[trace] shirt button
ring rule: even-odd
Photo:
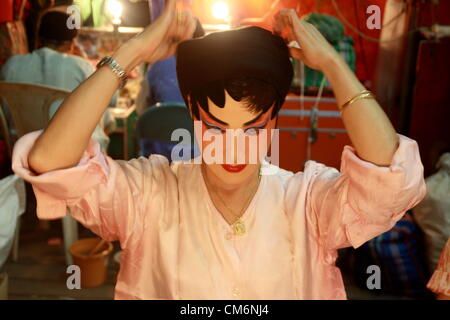
[[[225,234],[225,239],[227,240],[231,240],[232,238],[232,234],[233,233],[229,232]]]
[[[240,295],[240,291],[239,288],[235,287],[232,289],[232,292],[234,296],[238,296]]]

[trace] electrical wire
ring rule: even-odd
[[[300,88],[300,98],[301,116],[301,120],[305,119],[304,118],[304,107],[305,87],[305,81],[306,83],[305,74],[305,65],[303,61],[299,60],[299,66]]]
[[[409,31],[395,38],[389,39],[381,40],[377,38],[369,36],[364,33],[354,26],[347,20],[338,6],[336,2],[336,0],[331,0],[332,3],[338,15],[341,19],[345,25],[355,32],[360,36],[366,40],[378,43],[385,43],[394,42],[402,39],[415,32],[421,30],[418,28],[416,28]],[[385,26],[386,26],[396,20],[400,17],[399,13],[395,18],[388,22]],[[403,9],[401,13],[403,14],[406,9]]]
[[[367,77],[368,77],[369,73],[368,69],[367,58],[365,50],[365,48],[362,37],[358,34],[358,39],[361,50],[364,69]],[[354,7],[355,21],[356,19],[358,30],[360,27],[358,12],[359,7],[358,6],[358,0],[354,0]]]
[[[321,99],[326,80],[325,76],[323,76],[322,79],[315,102],[314,106],[311,108],[310,117],[310,128],[307,141],[306,159],[307,161],[311,159],[311,151],[312,143],[314,143],[317,139],[317,132],[318,116],[319,108],[318,108],[320,100]]]
[[[388,26],[394,22],[399,18],[400,18],[400,16],[406,12],[406,8],[408,7],[402,7],[404,8],[389,21],[381,26],[381,28],[384,28]]]

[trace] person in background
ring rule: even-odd
[[[0,80],[12,82],[22,82],[55,87],[65,90],[72,91],[95,71],[94,67],[86,60],[79,56],[83,52],[79,49],[74,41],[78,33],[78,29],[67,29],[66,22],[70,15],[60,11],[49,11],[43,15],[38,31],[38,48],[29,54],[23,55],[17,55],[9,58],[0,71]],[[113,130],[115,122],[108,109],[107,109],[93,133],[93,138],[100,143],[102,149],[107,150],[109,139],[105,133],[104,129]],[[54,115],[62,101],[58,101],[53,104],[50,109],[50,118]],[[115,105],[115,95],[111,100],[110,105]]]
[[[55,7],[55,0],[27,0],[25,4],[22,18],[25,26],[28,43],[28,48],[30,52],[35,49],[36,35],[37,37],[36,30],[37,30],[40,13],[51,8]],[[15,7],[18,12],[19,10],[16,8],[20,8],[20,0],[15,0]]]
[[[427,287],[437,295],[437,299],[442,300],[450,300],[450,237],[441,253],[440,260],[436,269],[428,283]]]
[[[82,34],[77,37],[77,43],[82,47],[84,52],[85,52],[89,59],[98,59],[98,55],[97,48],[96,40],[91,35],[87,34]]]
[[[141,90],[138,96],[136,104],[138,113],[146,125],[151,123],[150,119],[154,116],[149,114],[143,115],[146,108],[161,104],[166,104],[185,105],[178,83],[176,71],[176,56],[172,54],[169,58],[156,62],[149,66],[146,76],[141,84]],[[175,142],[155,141],[142,136],[139,140],[141,155],[147,157],[153,154],[165,155],[170,161],[173,148],[178,144]],[[205,32],[199,20],[195,18],[196,27],[192,38],[198,38],[204,36]],[[191,154],[195,155],[199,152],[196,147],[192,147]],[[192,120],[187,119],[185,129],[190,129],[188,125]],[[170,131],[170,124],[166,129]]]
[[[157,62],[149,66],[144,80],[142,83],[142,88],[138,97],[137,110],[138,114],[142,114],[145,109],[158,103],[184,103],[184,101],[180,91],[176,73],[176,56],[173,55],[165,59]],[[193,38],[198,38],[204,36],[205,32],[199,20],[195,18],[196,22],[196,28],[194,32]]]

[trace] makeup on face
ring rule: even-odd
[[[261,112],[258,116],[251,120],[242,124],[242,129],[246,135],[254,135],[258,134],[259,130],[265,128],[268,124],[270,120],[270,115],[271,113],[269,109],[266,113]],[[216,134],[225,134],[230,125],[224,121],[217,118],[210,113],[200,108],[200,119],[205,126],[209,130],[217,130]],[[234,165],[228,164],[221,164],[222,168],[226,171],[230,173],[238,173],[244,170],[247,166],[247,164],[238,164]]]
[[[221,166],[228,172],[232,173],[236,173],[240,172],[246,168],[247,166],[246,164],[234,165],[222,164]]]
[[[207,129],[213,130],[217,130],[217,134],[225,134],[227,128],[228,130],[229,124],[215,117],[211,113],[207,112],[200,108],[200,119],[203,123]],[[259,129],[265,128],[268,124],[270,120],[269,114],[270,109],[265,113],[261,113],[253,119],[243,124],[241,129],[243,130],[245,134],[250,134],[252,135],[257,134]]]

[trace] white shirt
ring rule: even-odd
[[[95,71],[94,67],[87,61],[78,56],[67,54],[63,54],[47,47],[42,47],[29,54],[12,56],[1,69],[0,78],[4,81],[29,83],[54,87],[70,91],[75,89]],[[92,138],[99,142],[103,150],[106,150],[109,142],[109,138],[104,132],[103,128],[112,120],[108,110],[106,110],[104,115],[95,129]],[[62,101],[60,100],[54,102],[50,108],[49,117],[52,117],[56,112]]]

